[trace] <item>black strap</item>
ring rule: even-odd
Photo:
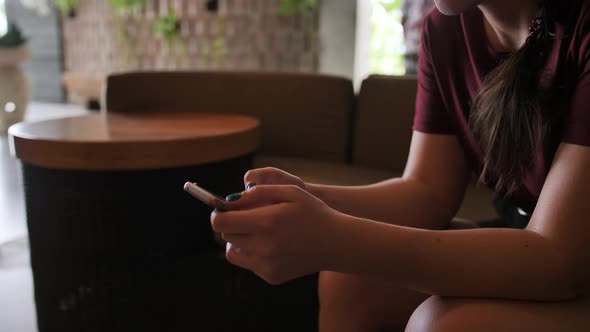
[[[510,202],[506,199],[495,199],[494,204],[496,209],[503,222],[507,227],[512,228],[522,229],[526,228],[530,220],[531,215],[523,210],[517,207]]]

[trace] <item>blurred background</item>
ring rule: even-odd
[[[402,0],[266,0],[232,1],[184,0],[0,0],[0,35],[6,27],[6,19],[21,31],[32,56],[23,65],[31,84],[31,100],[53,102],[76,100],[80,82],[75,80],[98,80],[113,71],[144,69],[242,69],[300,71],[332,74],[353,78],[358,82],[370,73],[403,75],[405,71],[403,58],[405,51],[402,23]],[[64,76],[70,80],[64,85]]]
[[[296,72],[332,75],[351,79],[357,92],[364,78],[372,74],[395,75],[415,75],[422,18],[433,8],[433,0],[0,0],[0,210],[0,332],[31,332],[37,330],[31,273],[29,259],[22,181],[17,161],[11,157],[6,131],[9,125],[25,120],[31,121],[83,114],[98,110],[106,77],[115,72],[158,70],[206,70]]]

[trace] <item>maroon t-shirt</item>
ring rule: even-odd
[[[484,166],[480,146],[468,124],[471,101],[482,85],[483,78],[504,59],[506,55],[498,54],[490,47],[484,28],[483,15],[479,9],[475,8],[458,16],[445,16],[436,9],[425,19],[419,65],[418,90],[414,130],[425,133],[456,135],[463,147],[472,170],[479,174]],[[556,22],[551,46],[544,50],[548,55],[548,60],[541,72],[539,86],[541,93],[551,93],[556,114],[561,119],[551,135],[537,152],[533,167],[527,172],[523,187],[510,197],[514,204],[530,212],[534,209],[547,175],[556,150],[560,142],[582,145],[590,145],[590,0],[565,0],[560,8],[552,13]]]

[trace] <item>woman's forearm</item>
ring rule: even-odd
[[[392,223],[420,228],[435,229],[446,228],[460,206],[469,178],[469,172],[464,152],[455,135],[433,135],[414,132],[403,177],[386,181],[372,185],[360,187],[334,187],[318,185],[306,185],[309,192],[323,201],[334,209],[349,215],[387,223]]]
[[[383,277],[396,282],[401,286],[435,295],[465,297],[485,297],[536,300],[566,300],[576,296],[570,271],[551,242],[533,231],[508,229],[482,229],[451,231],[440,231],[424,230],[383,224],[343,215],[347,220],[340,225],[331,240],[330,247],[334,255],[328,255],[327,269],[342,272],[366,274]]]
[[[429,187],[411,179],[398,178],[371,185],[355,187],[342,187],[308,184],[307,190],[333,208],[345,214],[382,222],[428,229],[438,229],[445,228],[454,215],[458,207],[461,196],[452,201],[441,199],[431,191]]]

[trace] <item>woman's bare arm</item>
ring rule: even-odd
[[[333,256],[327,259],[328,269],[343,272],[362,273],[385,277],[407,287],[432,294],[445,296],[502,298],[536,300],[568,300],[585,293],[590,272],[590,204],[587,200],[590,196],[590,147],[562,144],[558,151],[529,226],[526,230],[504,229],[483,229],[452,231],[430,231],[384,224],[347,216],[342,217],[349,219],[329,241],[335,248]]]
[[[458,209],[462,201],[467,181],[467,167],[463,151],[454,135],[434,135],[414,132],[408,160],[404,175],[400,178],[388,180],[377,184],[355,187],[341,187],[311,184],[307,184],[307,190],[333,208],[346,214],[378,221],[421,228],[439,229],[446,228]]]

